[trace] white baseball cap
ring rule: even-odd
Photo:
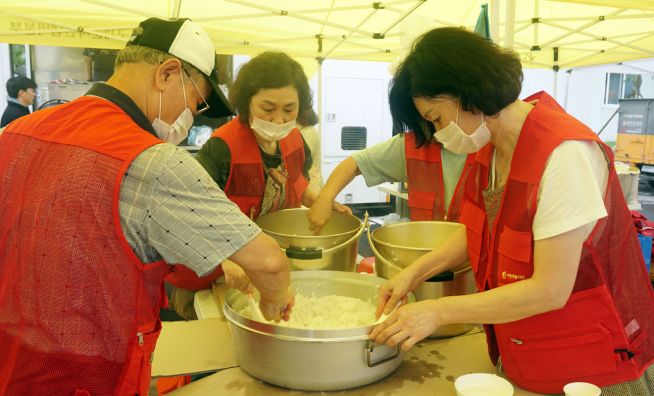
[[[234,109],[224,95],[219,86],[217,72],[215,68],[215,51],[212,43],[206,31],[198,24],[187,18],[172,20],[165,20],[157,18],[149,18],[139,24],[130,38],[127,45],[137,45],[156,49],[170,54],[194,66],[205,76],[212,88],[212,92],[207,100],[210,107],[203,115],[214,118],[235,115]]]

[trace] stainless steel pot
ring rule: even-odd
[[[358,246],[358,238],[366,225],[354,216],[341,213],[333,212],[329,220],[324,227],[320,235],[314,235],[309,226],[306,208],[279,210],[259,217],[256,222],[264,232],[276,240],[289,258],[292,270],[338,270],[351,272],[355,270]]]
[[[464,226],[458,223],[427,221],[404,222],[381,227],[368,234],[369,242],[375,256],[375,269],[378,276],[389,279],[423,255],[444,243],[455,233],[462,230]],[[472,294],[476,291],[474,275],[467,261],[452,271],[446,271],[427,280],[414,291],[417,300],[435,299],[445,296]],[[451,324],[437,328],[428,338],[435,338],[448,337],[463,334],[472,328],[472,324]]]
[[[248,304],[247,297],[235,289],[226,293],[225,303],[223,308],[231,330],[236,359],[242,369],[258,379],[276,385],[292,389],[318,391],[342,390],[369,384],[387,376],[401,364],[404,353],[398,348],[375,345],[367,336],[373,326],[346,329],[324,330],[298,329],[253,321],[239,314]],[[377,301],[377,288],[386,280],[370,275],[338,271],[296,271],[291,274],[292,285],[298,293],[317,296],[332,295],[341,295]],[[411,294],[410,301],[416,301]]]

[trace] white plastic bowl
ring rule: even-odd
[[[473,373],[458,377],[455,382],[455,388],[458,396],[512,396],[514,392],[512,384],[502,377],[493,374],[481,373]]]
[[[593,384],[584,382],[573,382],[565,385],[563,389],[566,396],[599,396],[601,393],[601,389],[597,386]]]

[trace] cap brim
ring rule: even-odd
[[[235,111],[223,93],[218,83],[217,73],[215,68],[207,79],[212,87],[212,91],[207,101],[210,107],[209,109],[202,114],[207,117],[212,118],[226,117],[235,115]]]

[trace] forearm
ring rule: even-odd
[[[443,325],[455,323],[472,323],[495,324],[511,322],[559,308],[558,304],[552,303],[557,299],[552,294],[552,289],[546,285],[541,285],[536,279],[528,279],[475,294],[468,295],[444,297],[433,301],[439,324]]]
[[[318,193],[310,186],[308,186],[305,190],[302,196],[302,205],[306,206],[307,207],[311,207],[317,198],[318,197]]]
[[[534,242],[534,271],[530,278],[472,295],[445,297],[435,301],[437,314],[444,323],[506,323],[561,308],[566,304],[573,289],[580,259],[582,242],[585,238],[585,226],[557,236]]]
[[[288,267],[276,272],[272,272],[256,271],[246,272],[254,286],[259,290],[261,297],[273,301],[279,300],[287,295],[287,292],[290,285],[290,271]]]
[[[287,258],[283,254],[280,249],[278,244],[270,237],[261,232],[249,243],[229,258],[240,266],[245,272],[250,279],[253,285],[259,290],[262,297],[274,301],[284,298],[290,285],[290,269]]]
[[[356,176],[360,174],[357,164],[352,157],[348,157],[337,166],[328,179],[325,185],[321,191],[319,197],[326,200],[333,201],[336,197]]]
[[[442,244],[440,248],[435,249],[419,258],[408,267],[414,274],[412,285],[412,291],[422,283],[428,279],[436,275],[460,265],[467,260],[467,243],[466,239],[465,228],[461,226],[461,229],[456,231],[449,239]]]

